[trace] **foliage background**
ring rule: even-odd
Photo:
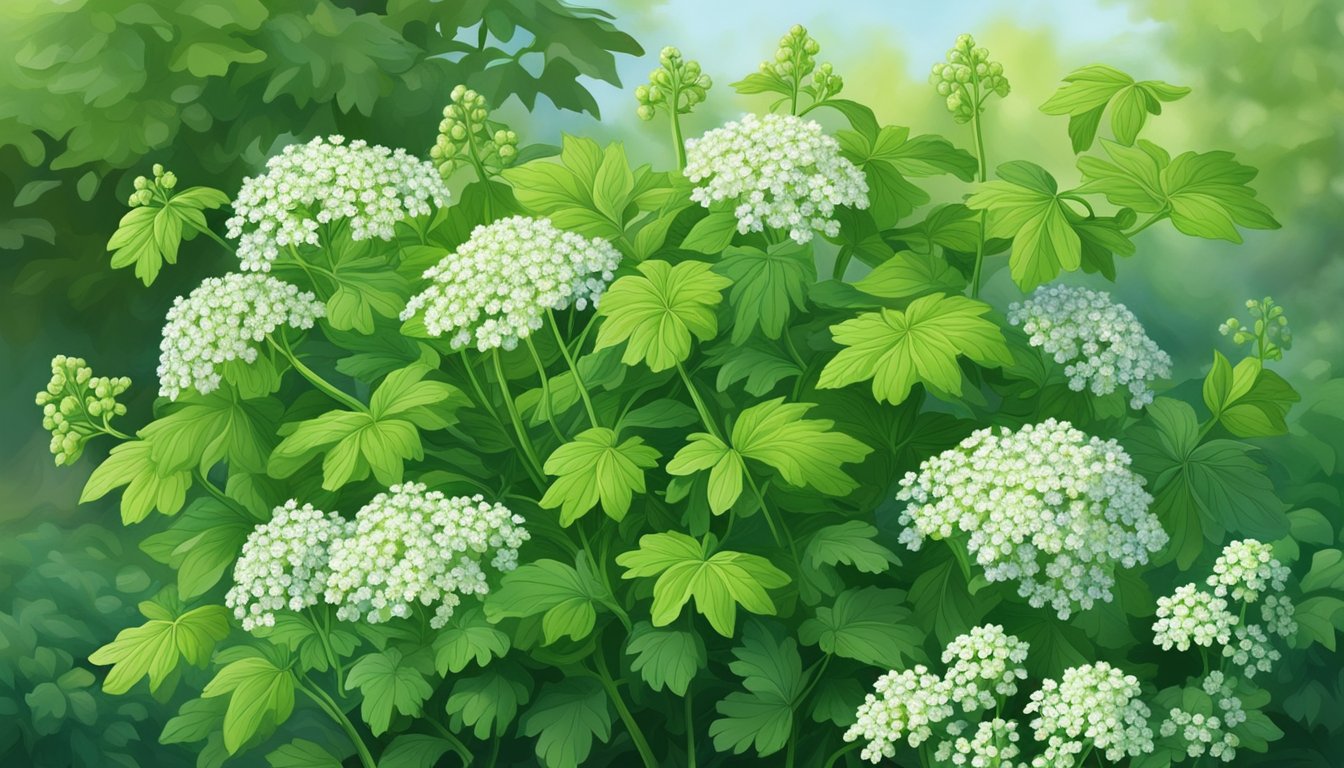
[[[231,18],[182,32],[223,46],[212,53],[234,60],[229,77],[199,78],[218,63],[145,52],[146,81],[128,60],[105,54],[96,59],[107,93],[90,97],[89,74],[74,66],[47,91],[35,90],[21,67],[39,65],[24,19],[47,2],[22,0],[0,9],[0,48],[19,53],[0,62],[0,371],[0,665],[19,650],[19,615],[30,610],[41,639],[79,660],[122,625],[158,576],[118,523],[114,504],[74,505],[91,461],[57,474],[32,396],[48,377],[47,361],[55,350],[85,356],[100,375],[128,375],[140,386],[152,382],[159,324],[171,298],[217,268],[209,242],[192,243],[166,277],[146,291],[127,270],[107,271],[103,243],[122,213],[131,178],[161,160],[185,180],[231,191],[254,167],[227,166],[201,148],[220,143],[258,165],[275,143],[337,130],[418,153],[428,150],[447,91],[481,63],[453,52],[456,43],[474,43],[484,15],[489,35],[531,18],[553,38],[554,71],[537,56],[518,56],[518,65],[550,99],[523,91],[499,112],[529,142],[557,143],[561,130],[580,131],[601,141],[626,138],[632,161],[671,165],[661,130],[639,127],[630,91],[656,63],[657,49],[671,43],[702,62],[717,86],[685,127],[694,136],[750,107],[726,87],[768,53],[775,35],[796,21],[808,26],[846,81],[846,96],[873,106],[879,119],[926,132],[959,135],[924,77],[954,35],[970,30],[1002,60],[1015,92],[996,113],[987,141],[990,160],[1030,156],[1054,173],[1070,172],[1074,158],[1057,138],[1060,122],[1037,111],[1065,72],[1096,60],[1195,89],[1153,125],[1151,138],[1171,148],[1235,146],[1242,160],[1262,170],[1254,186],[1284,225],[1279,231],[1246,231],[1246,245],[1188,239],[1166,229],[1144,233],[1115,293],[1143,319],[1151,335],[1179,361],[1201,360],[1218,324],[1249,296],[1271,295],[1288,309],[1297,343],[1280,370],[1303,391],[1306,410],[1330,393],[1312,391],[1344,362],[1344,329],[1338,314],[1344,287],[1344,245],[1344,11],[1335,0],[1187,0],[1034,0],[1027,2],[892,3],[888,0],[854,0],[840,14],[824,3],[607,0],[599,3],[634,40],[599,27],[543,25],[555,3],[506,0],[462,3],[464,32],[436,39],[409,17],[398,34],[366,35],[359,47],[328,33],[355,4],[324,0],[177,4],[230,9]],[[19,126],[36,114],[63,123],[70,134],[39,139],[48,160],[67,149],[80,156],[49,170],[29,167],[37,149]],[[170,119],[139,136],[119,135],[129,103],[166,116],[165,99],[188,105],[180,132]],[[261,69],[235,40],[248,40],[301,67],[293,80],[274,86],[275,59]],[[105,29],[47,28],[69,59]],[[86,738],[101,738],[148,714],[127,703]],[[985,298],[1001,308],[1016,293],[1004,270],[991,278]],[[265,113],[239,112],[271,86],[290,93]],[[342,56],[341,77],[321,79],[306,57]],[[587,34],[628,55],[581,57]],[[137,386],[130,422],[147,415],[154,387]],[[133,55],[136,45],[112,34],[108,49]],[[499,104],[509,88],[476,82]],[[531,35],[523,33],[501,48],[516,53]],[[37,602],[41,596],[60,606],[62,620]],[[449,55],[427,64],[425,50]],[[418,4],[389,2],[392,12]],[[138,5],[114,0],[107,9]]]

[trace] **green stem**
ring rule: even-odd
[[[1144,230],[1168,217],[1169,211],[1165,208],[1151,216],[1136,228],[1124,234],[1127,238],[1131,238]]]
[[[552,311],[548,307],[547,312],[547,318],[554,334],[561,352],[574,378],[577,390],[584,405],[592,427],[600,426],[588,391],[569,348],[560,333],[558,323]],[[586,336],[587,328],[584,333]]]
[[[841,249],[837,255],[836,259],[832,272],[832,279],[839,281],[842,280],[852,259],[853,251],[848,246]]]
[[[335,674],[339,691],[345,691],[343,668],[335,651],[329,640],[330,625],[328,620],[319,621],[311,606],[307,611],[315,629],[319,629],[319,638],[328,661],[331,665]]]
[[[776,523],[765,502],[763,494],[748,470],[744,472],[749,485],[757,501],[759,510],[762,514],[777,545],[783,547],[785,542]],[[795,550],[794,558],[797,562],[797,554]]]
[[[329,396],[356,412],[363,413],[369,413],[367,406],[328,382],[299,360],[297,356],[289,347],[287,340],[282,335],[279,343],[271,336],[266,337],[281,355],[285,357],[296,371],[317,388]]]
[[[199,233],[205,235],[232,253],[234,248],[224,239],[207,226],[205,227],[199,225],[186,219],[186,223]]]
[[[305,685],[304,680],[297,680],[299,689],[307,695],[337,723],[351,741],[358,755],[363,768],[378,768],[376,763],[352,722],[348,718],[337,704],[320,687]]]
[[[972,114],[972,128],[977,150],[978,181],[983,184],[987,178],[987,166],[981,122],[981,103],[978,76],[972,80],[975,107]],[[985,253],[985,213],[982,209],[978,216],[978,227],[976,257],[972,279],[972,298],[978,298],[980,291]]]
[[[669,112],[671,116],[671,124],[673,137],[676,153],[678,171],[684,171],[687,162],[685,146],[683,135],[679,120],[679,113],[676,103],[676,92],[669,108]]]
[[[495,735],[492,739],[492,744],[489,759],[487,764],[487,768],[494,768],[497,764],[501,743],[501,739],[499,735]]]
[[[464,367],[468,380],[481,404],[490,415],[494,419],[498,420],[498,416],[478,379],[475,374],[473,366],[466,354],[465,349],[457,350]]]
[[[543,363],[529,335],[524,338],[525,345],[529,351],[539,376],[543,400],[545,404],[547,422],[558,441],[563,444],[567,441],[555,421],[554,404],[551,393],[548,377]]]
[[[523,424],[509,389],[503,368],[499,351],[495,349],[490,352],[501,392],[503,396],[508,413],[526,460],[525,464],[533,480],[539,489],[545,487],[544,474],[541,462]]]
[[[122,440],[128,440],[132,439],[131,436],[121,432],[113,427],[104,420],[100,430],[110,436]]]
[[[710,433],[721,440],[723,439],[697,389],[681,362],[676,362],[676,369],[694,404],[703,422]]]
[[[472,752],[461,740],[457,735],[433,718],[426,718],[441,737],[450,742],[452,750],[457,753],[462,760],[464,765],[469,765],[472,761]]]
[[[603,653],[600,648],[594,655],[600,681],[610,697],[640,756],[645,768],[657,768],[659,762],[654,756],[645,736],[630,711],[621,697],[615,682],[608,669]]]
[[[198,469],[196,472],[197,479],[210,495],[222,503],[231,507],[233,503],[221,489],[208,479],[207,475]]]
[[[856,741],[845,745],[839,748],[828,757],[822,768],[833,768],[840,758],[860,747]]]
[[[684,700],[684,713],[686,724],[687,752],[688,756],[688,768],[697,768],[697,754],[694,719],[693,714],[693,695],[692,686],[688,684]]]

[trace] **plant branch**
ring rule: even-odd
[[[578,370],[573,356],[560,332],[558,323],[552,311],[548,307],[547,312],[547,319],[556,339],[561,352],[574,378],[577,390],[583,403],[591,424],[594,427],[600,426],[587,388]],[[587,328],[583,333],[586,337]]]
[[[519,414],[509,389],[498,349],[491,351],[491,356],[501,392],[503,396],[508,413],[526,460],[525,465],[538,489],[545,488],[544,472],[539,458]]]
[[[358,755],[363,768],[377,768],[377,764],[354,725],[344,713],[336,702],[318,686],[312,684],[304,678],[296,678],[298,688],[317,704],[346,734],[351,741]]]
[[[640,756],[645,768],[655,768],[659,767],[659,762],[654,756],[645,736],[621,696],[607,666],[602,650],[599,648],[594,654],[599,679],[612,701],[622,722],[625,726]]]

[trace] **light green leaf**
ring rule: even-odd
[[[547,490],[539,504],[546,509],[561,508],[560,523],[566,527],[584,515],[600,502],[607,516],[617,521],[623,520],[629,509],[633,494],[646,492],[644,470],[655,467],[660,454],[638,437],[632,437],[620,443],[614,430],[595,426],[575,436],[574,440],[557,448],[546,461],[543,471],[558,478]]]
[[[717,332],[715,309],[722,299],[721,291],[732,282],[712,272],[709,264],[694,261],[682,262],[674,267],[666,262],[654,260],[640,263],[637,268],[641,274],[625,276],[615,281],[604,295],[598,311],[603,318],[594,349],[602,349],[628,341],[622,360],[627,366],[642,362],[655,372],[670,368],[689,358],[693,336],[703,342],[713,338]]]
[[[505,662],[492,665],[478,676],[456,678],[446,704],[446,711],[450,715],[453,729],[458,731],[464,724],[471,726],[477,739],[485,740],[493,736],[501,736],[517,715],[519,708],[530,700],[533,683],[529,676],[515,665]]]
[[[341,768],[342,762],[319,745],[306,739],[297,738],[267,754],[266,760],[272,768]]]
[[[877,574],[886,572],[891,565],[901,563],[896,554],[874,540],[879,530],[864,521],[852,520],[820,529],[809,540],[803,552],[803,563],[811,570],[829,574],[834,573],[834,566],[840,564],[849,565],[864,573]]]
[[[142,521],[156,508],[164,515],[175,514],[185,502],[186,492],[192,484],[190,469],[171,471],[161,469],[153,459],[150,444],[143,440],[133,440],[113,447],[108,457],[91,474],[78,500],[81,504],[98,499],[118,487],[125,486],[120,505],[122,523],[127,525]]]
[[[525,564],[505,575],[499,588],[492,591],[486,598],[485,615],[490,622],[497,622],[505,618],[542,615],[542,626],[546,644],[551,644],[565,637],[578,641],[588,636],[595,626],[597,606],[612,600],[609,590],[591,571],[587,558],[581,556],[576,559],[577,568],[555,560],[543,559]]]
[[[221,728],[227,705],[225,701],[217,699],[197,699],[188,700],[182,704],[178,714],[165,723],[159,739],[160,744],[192,743],[202,741]]]
[[[458,674],[473,661],[479,666],[484,667],[494,658],[503,658],[510,648],[509,636],[487,621],[482,608],[470,607],[456,610],[446,625],[435,633],[433,643],[436,669],[440,675]]]
[[[352,241],[347,233],[343,231],[328,242],[326,250],[331,256],[330,277],[334,287],[326,296],[326,322],[337,330],[353,330],[366,335],[374,334],[376,317],[396,319],[405,307],[411,290],[410,282],[394,269],[383,252],[379,251],[376,240]]]
[[[346,690],[359,690],[362,695],[361,715],[376,737],[388,730],[394,709],[404,715],[415,717],[420,715],[423,703],[433,692],[433,688],[425,678],[424,672],[398,649],[390,647],[380,652],[370,653],[362,657],[350,667],[346,680]]]
[[[272,399],[239,400],[232,393],[220,390],[206,395],[186,395],[166,408],[161,416],[140,430],[139,436],[148,443],[152,460],[162,473],[199,468],[204,473],[217,463],[227,460],[232,471],[257,472],[264,470],[267,455],[273,446],[276,425],[282,410],[281,403]]]
[[[886,309],[865,314],[831,327],[834,340],[845,347],[823,369],[817,385],[819,389],[836,388],[871,379],[873,394],[877,399],[899,404],[905,400],[916,383],[927,384],[939,397],[958,397],[962,391],[962,374],[956,358],[964,356],[983,366],[1011,365],[1012,359],[1002,333],[994,323],[982,317],[991,310],[988,304],[962,296],[934,294],[914,299],[905,310]]]
[[[446,739],[426,734],[408,733],[397,736],[379,757],[378,768],[436,768],[446,753],[458,749],[457,744]]]
[[[1288,382],[1276,373],[1263,367],[1258,358],[1250,357],[1244,359],[1234,367],[1220,352],[1215,351],[1213,365],[1203,384],[1204,402],[1216,419],[1233,434],[1239,437],[1265,437],[1286,434],[1288,430],[1285,418],[1293,403],[1300,401],[1300,397]]]
[[[806,619],[799,628],[798,637],[804,644],[817,646],[824,652],[886,669],[899,668],[909,659],[923,658],[920,647],[924,639],[924,632],[913,624],[910,612],[902,606],[906,595],[902,590],[866,587],[844,591],[836,598],[833,607],[818,607],[814,618]]]
[[[1100,120],[1109,103],[1111,108],[1112,132],[1119,143],[1132,146],[1148,115],[1161,114],[1161,103],[1178,100],[1189,93],[1190,89],[1157,81],[1135,81],[1130,75],[1105,65],[1095,64],[1080,68],[1064,78],[1066,83],[1040,109],[1048,115],[1070,115],[1069,130],[1075,154],[1091,147]]]
[[[216,643],[228,635],[228,612],[221,606],[205,606],[173,616],[153,617],[143,625],[122,630],[113,641],[93,652],[89,658],[91,664],[112,665],[103,684],[103,690],[110,694],[123,694],[147,675],[151,691],[156,691],[178,667],[179,660],[203,668],[209,660]]]
[[[294,708],[295,679],[290,670],[277,667],[266,658],[248,657],[230,663],[221,669],[206,686],[201,695],[207,699],[229,694],[229,702],[223,722],[223,742],[228,753],[232,755],[265,729],[275,727],[287,720]]]
[[[594,176],[592,195],[597,210],[618,226],[624,222],[624,213],[629,197],[634,188],[635,180],[622,143],[612,143],[605,148],[602,160]]]
[[[182,515],[176,517],[167,530],[147,537],[141,544],[141,550],[177,571],[178,590],[183,599],[189,599],[204,593],[217,583],[226,569],[232,566],[245,540],[259,521],[236,505],[228,505],[212,497],[203,497],[193,501]]]
[[[931,293],[958,293],[965,289],[966,279],[943,258],[930,252],[922,254],[901,250],[853,285],[863,292],[880,298],[897,299],[913,297]]]
[[[794,307],[801,310],[805,307],[808,286],[815,282],[816,274],[811,248],[788,241],[771,247],[765,251],[755,248],[728,248],[724,258],[713,270],[734,281],[728,297],[735,316],[731,338],[733,344],[741,345],[758,326],[768,339],[778,339],[785,328]]]
[[[359,645],[359,638],[351,632],[337,627],[328,628],[317,625],[308,615],[300,613],[282,612],[277,614],[273,626],[254,629],[253,633],[297,654],[299,665],[303,670],[325,671],[330,667],[329,653],[334,652],[338,658],[349,657]]]
[[[595,738],[605,743],[610,739],[612,722],[606,693],[599,681],[586,677],[579,677],[548,685],[520,719],[520,731],[526,737],[538,737],[534,752],[546,768],[577,768],[587,760]]]
[[[626,653],[634,657],[631,663],[631,671],[638,672],[643,680],[655,691],[669,690],[678,696],[685,696],[690,683],[695,676],[706,664],[707,659],[705,646],[699,635],[689,631],[677,629],[656,629],[646,622],[639,622],[634,628],[626,648]]]
[[[717,751],[741,754],[753,747],[761,758],[773,754],[785,746],[793,729],[794,707],[803,692],[805,683],[796,644],[792,638],[782,638],[755,621],[745,627],[741,645],[733,649],[734,660],[728,667],[742,679],[745,691],[734,691],[716,705],[720,718],[711,723],[709,731]]]
[[[710,213],[698,221],[683,239],[679,247],[683,249],[709,254],[718,254],[725,250],[730,244],[734,235],[738,233],[738,224],[736,216],[730,210]]]
[[[1055,179],[1040,166],[1024,161],[1011,161],[996,169],[1000,179],[986,182],[965,202],[970,208],[989,211],[987,234],[992,237],[1013,238],[1009,264],[1013,279],[1025,293],[1053,279],[1062,271],[1075,271],[1081,267],[1082,247],[1080,237],[1071,224],[1068,207],[1059,194]]]
[[[109,240],[106,249],[112,253],[111,266],[115,268],[134,266],[136,276],[147,286],[153,283],[165,262],[175,265],[181,241],[191,239],[208,226],[203,212],[228,204],[229,198],[219,190],[203,187],[194,187],[172,196],[166,203],[158,200],[148,205],[132,208],[121,220],[117,229]]]

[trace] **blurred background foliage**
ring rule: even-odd
[[[57,352],[86,357],[99,375],[132,377],[131,424],[148,418],[161,318],[175,296],[230,265],[217,244],[197,237],[149,290],[127,270],[110,271],[104,244],[126,209],[132,178],[163,162],[188,186],[202,184],[231,192],[284,143],[335,132],[427,155],[451,87],[462,81],[483,93],[526,142],[558,143],[562,131],[580,131],[601,141],[624,138],[632,161],[672,166],[661,129],[640,127],[631,90],[656,64],[657,50],[671,43],[702,63],[716,84],[685,128],[690,137],[764,103],[731,96],[728,86],[768,55],[776,35],[796,21],[808,26],[846,84],[845,96],[873,105],[880,120],[970,143],[969,130],[953,124],[925,77],[955,34],[970,30],[1001,59],[1015,86],[986,135],[990,164],[1030,156],[1060,178],[1077,178],[1063,120],[1038,112],[1065,72],[1096,61],[1194,89],[1151,124],[1151,138],[1171,148],[1229,148],[1262,172],[1253,185],[1285,226],[1274,232],[1248,232],[1246,245],[1187,239],[1160,229],[1145,231],[1116,291],[1185,368],[1176,379],[1195,376],[1220,323],[1251,296],[1271,295],[1288,309],[1296,344],[1279,369],[1305,393],[1295,421],[1319,437],[1266,451],[1277,471],[1301,491],[1295,502],[1338,520],[1344,441],[1344,391],[1335,380],[1344,351],[1339,311],[1344,290],[1344,7],[1336,0],[1027,0],[913,5],[859,0],[836,6],[815,1],[605,0],[589,11],[553,0],[181,0],[7,0],[0,13],[0,103],[0,307],[0,420],[6,427],[0,447],[0,526],[0,765],[83,765],[154,754],[153,765],[179,758],[154,741],[172,708],[145,697],[104,697],[87,667],[86,654],[136,618],[136,604],[162,587],[161,575],[120,531],[114,505],[74,505],[91,461],[58,476],[31,396],[49,376],[48,359]],[[1289,686],[1285,709],[1320,741],[1344,725],[1343,677]],[[1018,294],[1002,268],[984,295],[1001,308]],[[1280,756],[1286,764],[1325,765],[1306,752]]]

